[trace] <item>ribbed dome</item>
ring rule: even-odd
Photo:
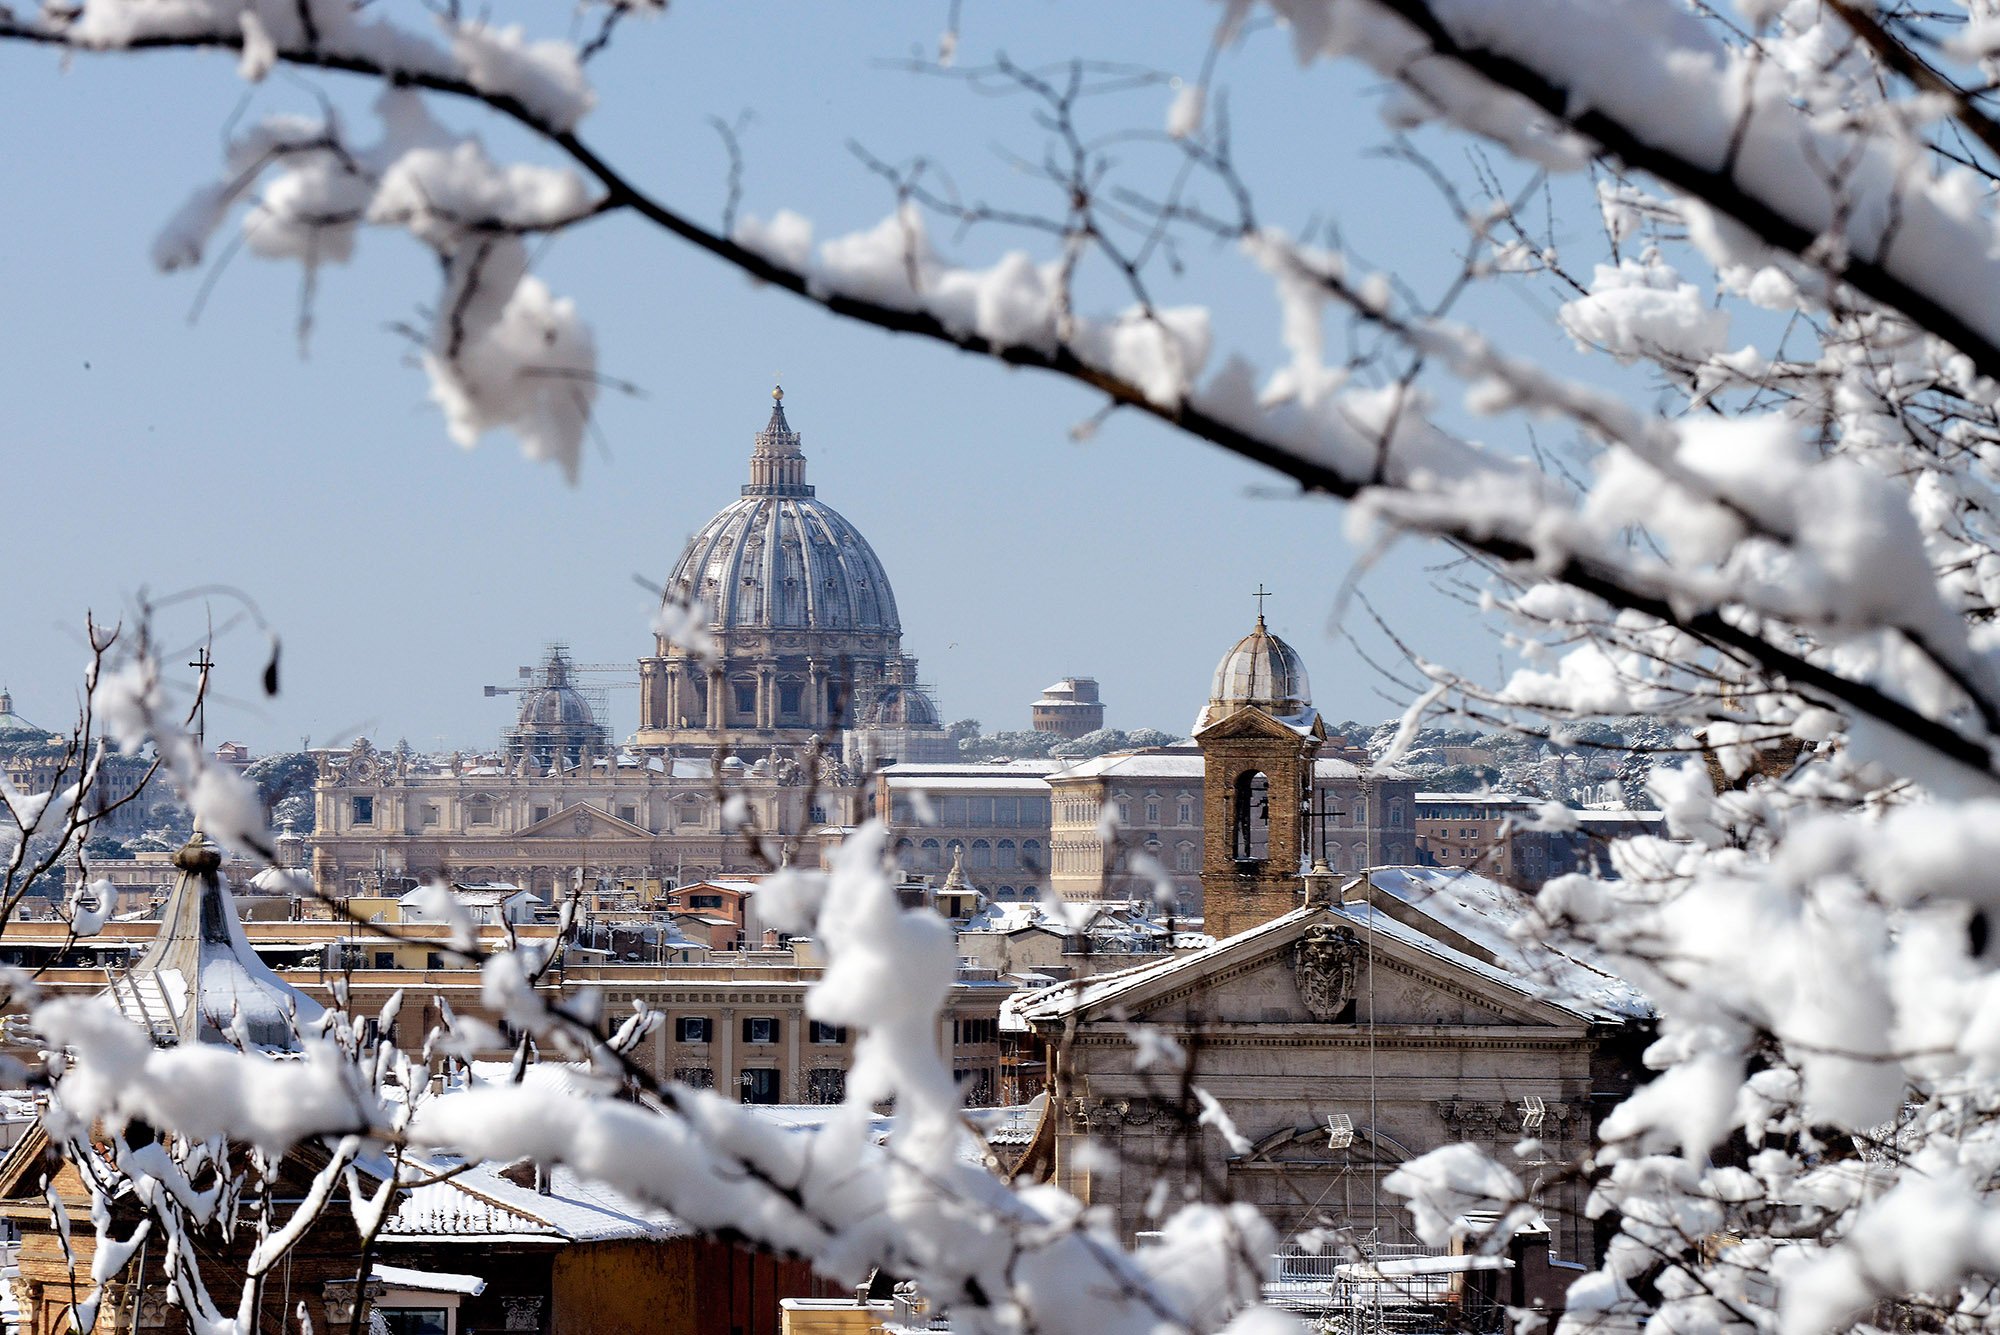
[[[817,498],[806,483],[799,435],[789,427],[778,390],[769,424],[758,436],[751,462],[751,479],[740,498],[715,515],[692,539],[669,576],[666,593],[670,602],[702,603],[714,628],[722,630],[827,630],[900,633],[898,613],[887,576],[875,553],[853,524]]]
[[[1260,614],[1254,631],[1237,642],[1218,664],[1212,684],[1211,704],[1257,706],[1274,715],[1287,716],[1299,713],[1312,705],[1309,681],[1302,659],[1289,644],[1269,632]]]
[[[863,726],[937,728],[940,724],[936,707],[925,692],[915,686],[900,684],[892,684],[885,687],[864,712],[861,722]]]
[[[520,721],[523,727],[532,725],[569,726],[593,726],[596,722],[593,711],[580,693],[574,687],[562,686],[542,689],[532,693],[524,700],[520,713]]]

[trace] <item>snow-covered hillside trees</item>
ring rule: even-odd
[[[1544,731],[1607,716],[1653,718],[1687,758],[1652,781],[1680,842],[1629,848],[1618,886],[1560,880],[1541,899],[1548,932],[1576,932],[1620,957],[1661,1006],[1660,1077],[1615,1114],[1585,1173],[1619,1226],[1606,1266],[1572,1290],[1570,1322],[1660,1313],[1658,1329],[1814,1331],[1885,1316],[1938,1329],[2000,1322],[2000,980],[1990,946],[2000,891],[2000,677],[1995,657],[2000,436],[2000,126],[1991,92],[2000,28],[1988,5],[1745,0],[1726,10],[1662,0],[1251,0],[1174,11],[1230,41],[1288,41],[1301,63],[1358,62],[1395,91],[1384,107],[1396,125],[1439,124],[1533,172],[1593,186],[1607,237],[1601,255],[1555,254],[1492,176],[1456,185],[1467,244],[1428,285],[1371,273],[1260,216],[1218,99],[1191,83],[1159,115],[1180,167],[1162,182],[1114,183],[1067,77],[998,65],[984,72],[1032,98],[1048,132],[1049,213],[991,216],[905,176],[879,226],[823,239],[798,209],[704,222],[591,146],[589,56],[659,8],[639,0],[586,4],[578,35],[527,36],[459,10],[327,0],[88,0],[0,13],[0,39],[76,52],[222,46],[254,81],[283,65],[379,79],[376,124],[280,116],[241,129],[159,238],[161,266],[195,264],[226,226],[258,253],[316,266],[346,258],[364,228],[402,232],[437,254],[443,276],[422,361],[454,437],[502,427],[573,475],[596,389],[596,352],[582,308],[529,271],[533,239],[615,210],[838,315],[1087,384],[1119,404],[1345,503],[1357,533],[1430,535],[1473,557],[1521,665],[1507,681],[1468,682],[1420,664],[1411,722],[1437,706]],[[71,1110],[274,1145],[321,1130],[489,1156],[535,1155],[606,1173],[688,1219],[811,1256],[839,1275],[887,1263],[968,1320],[1020,1331],[1208,1328],[1251,1294],[1263,1237],[1243,1211],[1191,1208],[1148,1253],[1117,1254],[1047,1191],[1012,1192],[955,1165],[950,1081],[916,1053],[951,953],[936,924],[894,912],[862,837],[829,881],[796,881],[798,924],[813,923],[835,961],[815,1013],[867,1033],[850,1097],[898,1099],[898,1137],[879,1154],[839,1125],[840,1152],[805,1159],[715,1102],[667,1088],[666,1113],[529,1106],[502,1093],[391,1105],[355,1081],[365,1062],[261,1072],[219,1061],[191,1102],[181,1053],[148,1053],[80,1007],[45,1008],[37,1022],[117,1078],[61,1082]],[[1153,299],[1162,236],[1224,241],[1271,301],[1290,359],[1262,367],[1217,345],[1203,304]],[[1664,397],[1626,395],[1552,374],[1455,317],[1463,291],[1492,282],[1537,285],[1577,344],[1654,372]],[[258,844],[254,803],[188,754],[140,658],[97,678],[100,713],[120,738],[157,743],[218,836]],[[641,1018],[552,1015],[506,957],[488,962],[491,994],[548,1043],[614,1067]],[[1436,1227],[1514,1180],[1454,1152],[1400,1178]],[[1469,442],[1445,424],[1463,414],[1554,423],[1586,444],[1580,468]],[[504,162],[432,113],[439,98],[480,107],[537,137],[543,157]],[[961,264],[940,239],[970,222],[1021,247]],[[1329,357],[1336,324],[1372,332],[1367,366]]]

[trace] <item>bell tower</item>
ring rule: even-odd
[[[1314,760],[1327,733],[1310,700],[1310,689],[1302,661],[1290,645],[1268,631],[1260,609],[1255,627],[1224,656],[1216,671],[1209,701],[1196,721],[1193,738],[1203,753],[1204,848],[1201,873],[1207,931],[1218,938],[1232,936],[1289,912],[1303,904],[1309,858],[1309,812]]]

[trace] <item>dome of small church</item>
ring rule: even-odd
[[[767,427],[757,435],[751,462],[751,476],[740,497],[710,519],[690,541],[668,578],[665,597],[672,603],[703,605],[711,628],[723,631],[838,631],[900,635],[900,625],[893,593],[881,562],[860,532],[807,485],[800,435],[788,424],[779,388]]]
[[[1212,684],[1211,705],[1254,705],[1278,717],[1299,714],[1311,706],[1310,684],[1302,658],[1289,644],[1267,630],[1261,612],[1253,631],[1238,641],[1219,663]]]

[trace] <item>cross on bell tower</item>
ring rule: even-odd
[[[215,665],[205,642],[198,650],[196,658],[187,665],[198,670],[194,725],[197,752],[205,746],[205,703],[210,670]]]

